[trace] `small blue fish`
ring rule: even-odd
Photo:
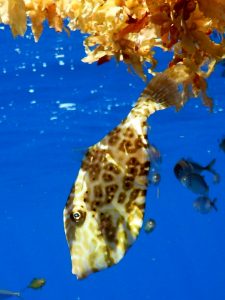
[[[203,214],[207,214],[208,213],[213,209],[216,211],[218,211],[218,210],[215,204],[217,200],[216,197],[212,202],[208,197],[204,196],[200,196],[193,202],[193,206],[196,210],[197,211]]]
[[[202,195],[207,195],[209,190],[209,188],[204,178],[204,177],[199,174],[194,173],[190,173],[190,174],[185,175],[180,178],[180,182],[183,183],[181,184],[190,190],[194,193]]]
[[[219,174],[214,171],[213,167],[216,161],[216,159],[213,159],[209,164],[205,166],[201,166],[201,165],[191,160],[182,159],[175,165],[174,170],[175,176],[179,179],[185,175],[192,173],[195,173],[200,174],[204,171],[207,171],[213,174],[214,176],[214,182],[218,183],[219,181]]]

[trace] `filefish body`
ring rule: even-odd
[[[206,195],[208,193],[209,189],[209,188],[204,178],[204,177],[199,174],[193,173],[189,173],[191,174],[184,175],[180,180],[183,185],[194,193],[202,195]]]
[[[203,214],[207,214],[208,213],[213,209],[218,210],[215,204],[216,203],[216,199],[215,198],[212,202],[208,197],[204,196],[200,196],[194,201],[193,206],[197,211]]]
[[[64,211],[64,228],[71,255],[72,265],[72,273],[76,275],[78,279],[83,278],[92,273],[108,267],[119,262],[138,236],[143,220],[150,164],[148,149],[147,130],[147,117],[157,110],[166,108],[171,105],[175,105],[179,98],[177,88],[173,82],[161,74],[152,80],[139,99],[125,120],[121,123],[98,143],[89,148],[84,158],[77,178],[68,198]],[[171,97],[165,100],[163,96],[166,96],[171,93]],[[164,92],[162,94],[162,84],[169,86],[167,92],[167,87],[163,86]],[[159,101],[167,100],[166,104]]]
[[[79,278],[84,277],[100,268],[105,268],[116,263],[123,257],[126,250],[134,241],[139,232],[142,222],[144,210],[147,185],[147,177],[150,164],[146,150],[148,145],[147,141],[142,133],[138,133],[142,128],[147,129],[147,127],[137,123],[135,128],[127,122],[124,122],[103,139],[103,140],[89,149],[84,159],[75,184],[70,194],[64,213],[65,230],[71,253],[73,268],[72,272]],[[135,181],[142,183],[140,188],[135,187]]]

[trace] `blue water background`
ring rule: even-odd
[[[58,34],[46,28],[39,42],[35,44],[29,29],[25,38],[13,38],[8,28],[1,26],[0,33],[0,181],[0,289],[20,290],[34,277],[44,277],[47,281],[46,286],[37,291],[26,291],[23,299],[58,300],[149,299],[154,300],[225,300],[225,198],[224,194],[225,180],[225,153],[219,150],[218,141],[225,133],[225,122],[224,79],[221,75],[223,69],[220,64],[209,80],[209,93],[215,100],[214,114],[203,106],[200,99],[191,100],[178,114],[172,109],[155,113],[149,120],[151,128],[150,141],[160,149],[163,159],[161,170],[160,197],[157,198],[156,187],[149,187],[145,219],[151,217],[156,220],[157,226],[154,232],[148,235],[142,230],[136,242],[119,264],[80,281],[71,272],[71,265],[69,252],[64,235],[62,213],[69,192],[78,172],[82,158],[87,148],[101,139],[126,116],[145,85],[139,77],[127,71],[127,67],[122,63],[118,65],[114,60],[101,66],[85,64],[80,61],[85,55],[82,44],[82,36],[78,33],[72,33],[69,39],[66,33]],[[182,157],[189,157],[204,165],[216,157],[215,169],[221,174],[221,182],[215,186],[212,181],[212,176],[205,175],[210,187],[210,198],[218,197],[218,212],[213,211],[207,215],[202,215],[195,211],[192,204],[196,196],[186,189],[178,182],[173,173],[173,166]],[[161,51],[156,54],[159,59],[159,68],[164,69],[171,55]]]

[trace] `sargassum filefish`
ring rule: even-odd
[[[83,278],[92,273],[113,265],[119,262],[136,239],[142,226],[148,182],[148,175],[150,167],[149,148],[147,137],[147,118],[156,111],[172,106],[181,107],[181,100],[176,84],[164,74],[160,74],[152,79],[139,98],[135,106],[124,120],[98,143],[89,148],[84,158],[76,180],[69,195],[64,211],[64,228],[71,255],[72,265],[72,273],[76,275],[78,279]]]

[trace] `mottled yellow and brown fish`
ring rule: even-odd
[[[76,274],[77,278],[83,278],[90,274],[118,263],[123,257],[127,250],[135,241],[142,225],[150,164],[147,135],[147,118],[156,111],[172,105],[179,107],[181,100],[175,83],[164,75],[160,74],[153,79],[142,93],[135,106],[124,120],[113,130],[98,143],[89,148],[84,158],[77,178],[68,198],[64,211],[64,226],[67,240],[70,250],[72,265],[72,273]]]

